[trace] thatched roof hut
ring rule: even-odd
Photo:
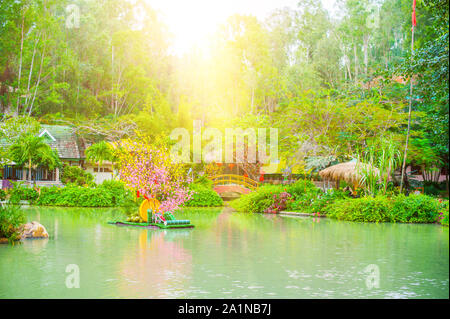
[[[379,170],[371,165],[362,163],[358,163],[355,161],[351,161],[343,163],[331,166],[319,172],[322,179],[327,180],[333,180],[337,181],[337,187],[339,187],[339,181],[343,180],[356,186],[360,183],[361,177],[361,172],[371,170],[377,175],[379,174]]]

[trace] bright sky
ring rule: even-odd
[[[207,36],[215,31],[219,25],[225,22],[228,17],[234,14],[251,14],[262,20],[274,9],[286,7],[295,8],[300,0],[146,0],[149,4],[161,14],[161,18],[168,26],[170,30],[174,35],[172,51],[176,54],[181,54],[189,50],[192,46],[197,45],[201,47]],[[329,12],[333,11],[336,0],[322,0],[323,5]]]

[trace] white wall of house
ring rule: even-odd
[[[96,184],[100,184],[104,182],[103,181],[107,180],[111,180],[113,179],[113,175],[114,174],[105,172],[102,172],[98,173],[93,173],[94,177],[94,180]]]
[[[104,182],[102,181],[108,180],[112,180],[114,175],[112,172],[96,172],[96,167],[91,166],[87,166],[89,167],[86,167],[85,171],[92,174],[94,177],[94,181],[96,184],[100,184]]]

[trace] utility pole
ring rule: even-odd
[[[411,75],[410,78],[410,96],[408,116],[408,120],[407,133],[405,145],[404,155],[403,159],[402,170],[400,186],[400,194],[402,191],[405,172],[406,163],[408,147],[410,133],[411,119],[412,106],[413,82],[413,75]],[[416,24],[416,16],[415,14],[416,0],[413,0],[412,23],[412,27],[411,32],[412,36],[411,41],[411,61],[413,60],[414,50],[414,31]]]

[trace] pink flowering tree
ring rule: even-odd
[[[191,192],[188,188],[188,183],[191,182],[184,169],[182,164],[172,163],[170,159],[170,155],[167,147],[162,144],[152,143],[146,142],[145,137],[140,140],[122,140],[117,146],[115,150],[115,155],[117,159],[117,165],[119,169],[120,178],[128,188],[135,190],[137,195],[146,198],[156,198],[161,202],[160,211],[164,212],[176,210],[178,207],[191,198]]]

